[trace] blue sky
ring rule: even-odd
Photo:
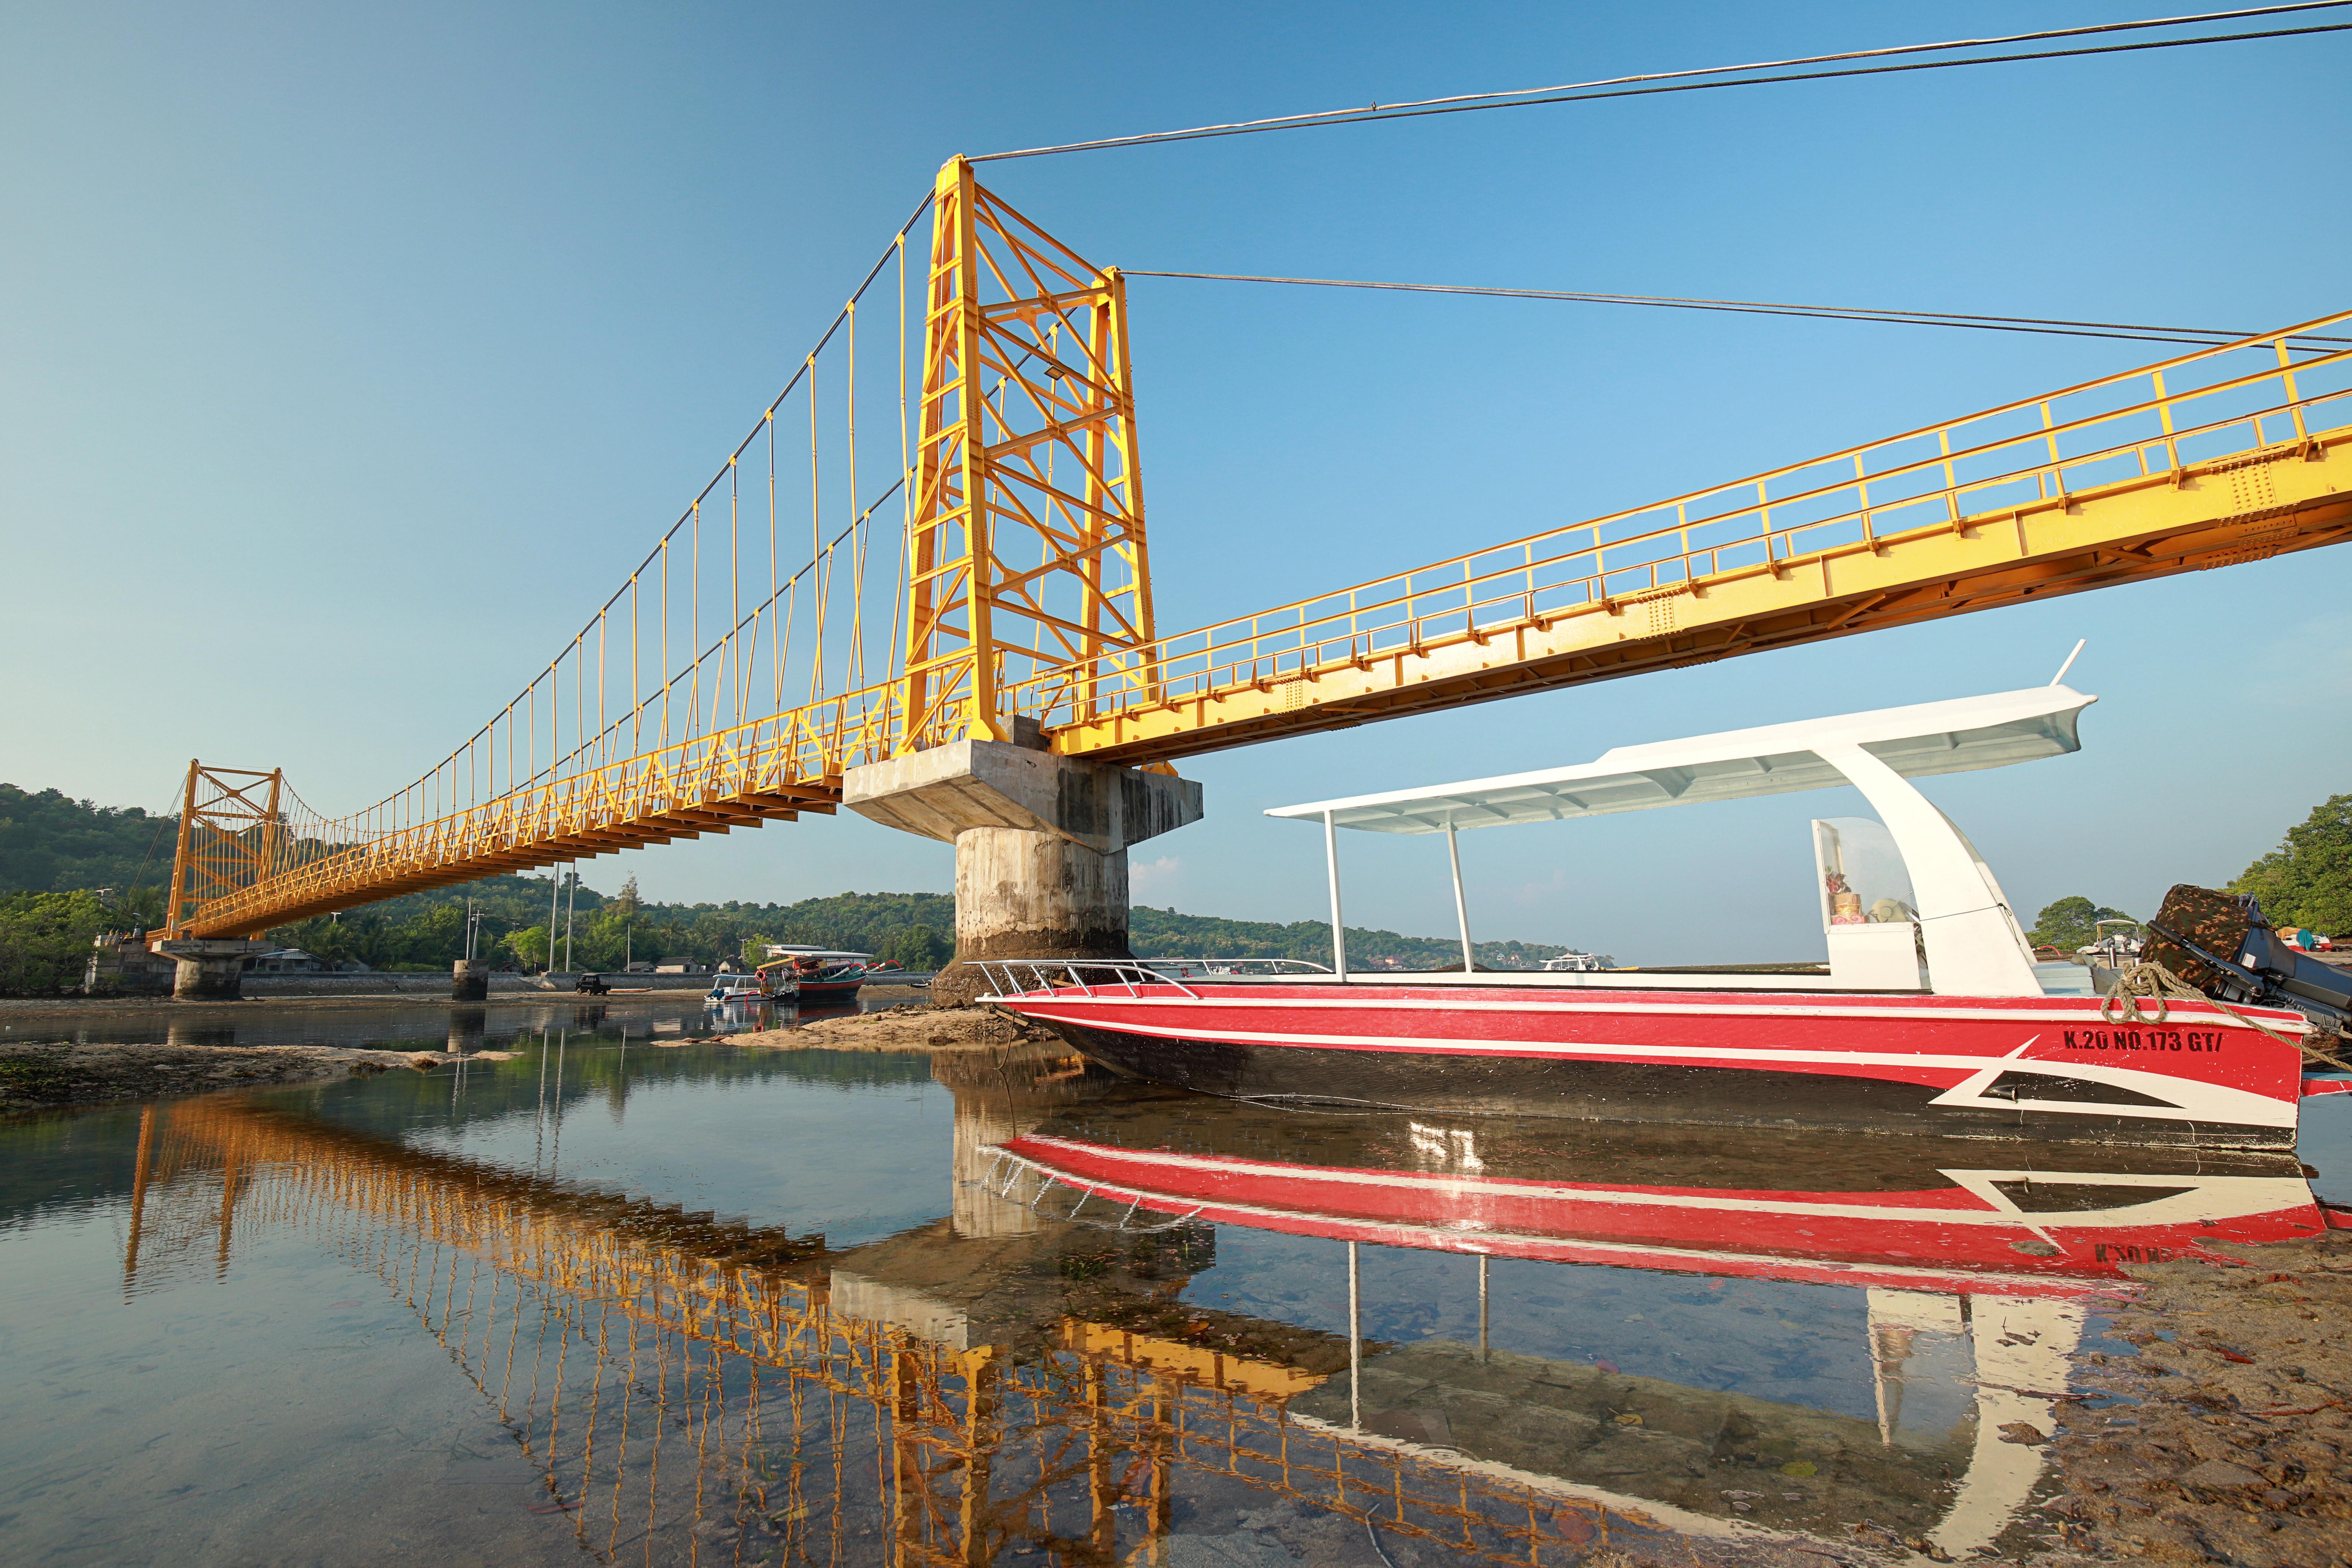
[[[188,759],[287,770],[314,805],[349,810],[412,777],[520,687],[718,466],[950,154],[1310,109],[2128,17],[2154,8],[2086,1],[1913,4],[794,6],[0,5],[0,524],[7,552],[0,779],[157,809]],[[1134,268],[1264,271],[2267,328],[2340,309],[2350,213],[2324,193],[2347,134],[2347,36],[1453,117],[994,164],[985,178],[1095,261]],[[1160,619],[1171,630],[1851,444],[2156,357],[2098,341],[1137,279],[1129,295]],[[2334,551],[1193,761],[1209,819],[1136,851],[1139,900],[1240,918],[1314,918],[1322,903],[1318,836],[1258,815],[1269,804],[1588,759],[1613,744],[2040,682],[2086,636],[2072,684],[2101,694],[2078,757],[1932,784],[2028,911],[2072,891],[2144,912],[2171,882],[2225,879],[2347,778],[2347,554]],[[1594,944],[1628,959],[1775,957],[1814,952],[1803,823],[1859,805],[1825,795],[1465,837],[1478,933]],[[950,850],[842,816],[587,863],[591,884],[721,900],[950,885]],[[1350,919],[1428,933],[1451,925],[1442,849],[1350,842]]]

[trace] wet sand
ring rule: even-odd
[[[2333,1231],[2308,1239],[2256,1247],[2211,1248],[2244,1261],[2237,1267],[2185,1259],[2127,1268],[2142,1289],[2116,1313],[2109,1337],[2138,1346],[2135,1355],[2084,1354],[2078,1362],[2077,1386],[2116,1402],[2066,1405],[2053,1453],[2066,1490],[2047,1508],[2074,1548],[2158,1564],[2226,1563],[2251,1568],[2315,1568],[2352,1562],[2352,1348],[2341,1332],[2352,1299],[2352,1232]]]
[[[371,1075],[398,1068],[427,1070],[455,1058],[439,1054],[300,1046],[227,1047],[146,1045],[0,1044],[0,1113],[110,1100],[194,1093],[213,1089]]]
[[[1058,1041],[1051,1032],[992,1008],[906,1005],[873,1012],[806,1021],[793,1027],[714,1037],[718,1042],[743,1047],[894,1052],[929,1052],[994,1049],[1011,1046]]]

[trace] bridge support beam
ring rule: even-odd
[[[965,963],[992,958],[1123,958],[1130,956],[1128,849],[1132,845],[1200,819],[1201,785],[1169,774],[1061,757],[1032,745],[970,739],[852,770],[842,776],[843,804],[873,821],[956,845],[957,963],[933,982],[933,1002],[951,1005],[977,994],[983,983]]]
[[[186,939],[154,941],[150,951],[175,960],[174,1000],[240,1000],[243,970],[248,959],[268,950],[266,942],[243,939]]]

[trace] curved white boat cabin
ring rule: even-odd
[[[2044,995],[2026,938],[1992,870],[1961,831],[1911,781],[2059,756],[2080,749],[2078,718],[2095,698],[2055,685],[1616,749],[1591,763],[1283,806],[1268,814],[1322,825],[1331,873],[1333,974],[1173,976],[1132,964],[988,963],[1000,1003],[1060,1032],[1082,1051],[1119,1071],[1218,1094],[1400,1108],[2222,1146],[2291,1146],[2303,1089],[2300,1015],[2281,1010],[2175,1001],[2154,1014],[2107,1016],[2099,997]],[[1339,830],[1433,835],[1852,785],[1877,815],[1906,887],[1882,898],[1851,887],[1845,841],[1830,823],[1813,826],[1828,959],[1825,963],[1556,972],[1476,972],[1464,913],[1462,971],[1351,973],[1345,961]]]
[[[1879,816],[1909,881],[1906,918],[1839,920],[1825,874],[1835,871],[1835,833],[1815,825],[1829,960],[1823,974],[1638,972],[1570,972],[1566,983],[1579,985],[1907,991],[1983,996],[2041,996],[2032,949],[1992,871],[1961,830],[1909,781],[1915,778],[2000,767],[2079,751],[2078,719],[2096,697],[2052,686],[1614,749],[1591,763],[1275,808],[1266,814],[1360,831],[1430,835],[1706,804],[1847,785],[1857,788]],[[1512,983],[1525,976],[1473,974],[1474,983]]]

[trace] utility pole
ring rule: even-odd
[[[551,912],[547,931],[548,946],[546,955],[545,973],[554,973],[555,931],[562,889],[562,873],[558,869],[551,874]]]
[[[564,950],[565,972],[572,972],[573,916],[576,910],[576,896],[579,881],[576,870],[570,872],[565,914]]]

